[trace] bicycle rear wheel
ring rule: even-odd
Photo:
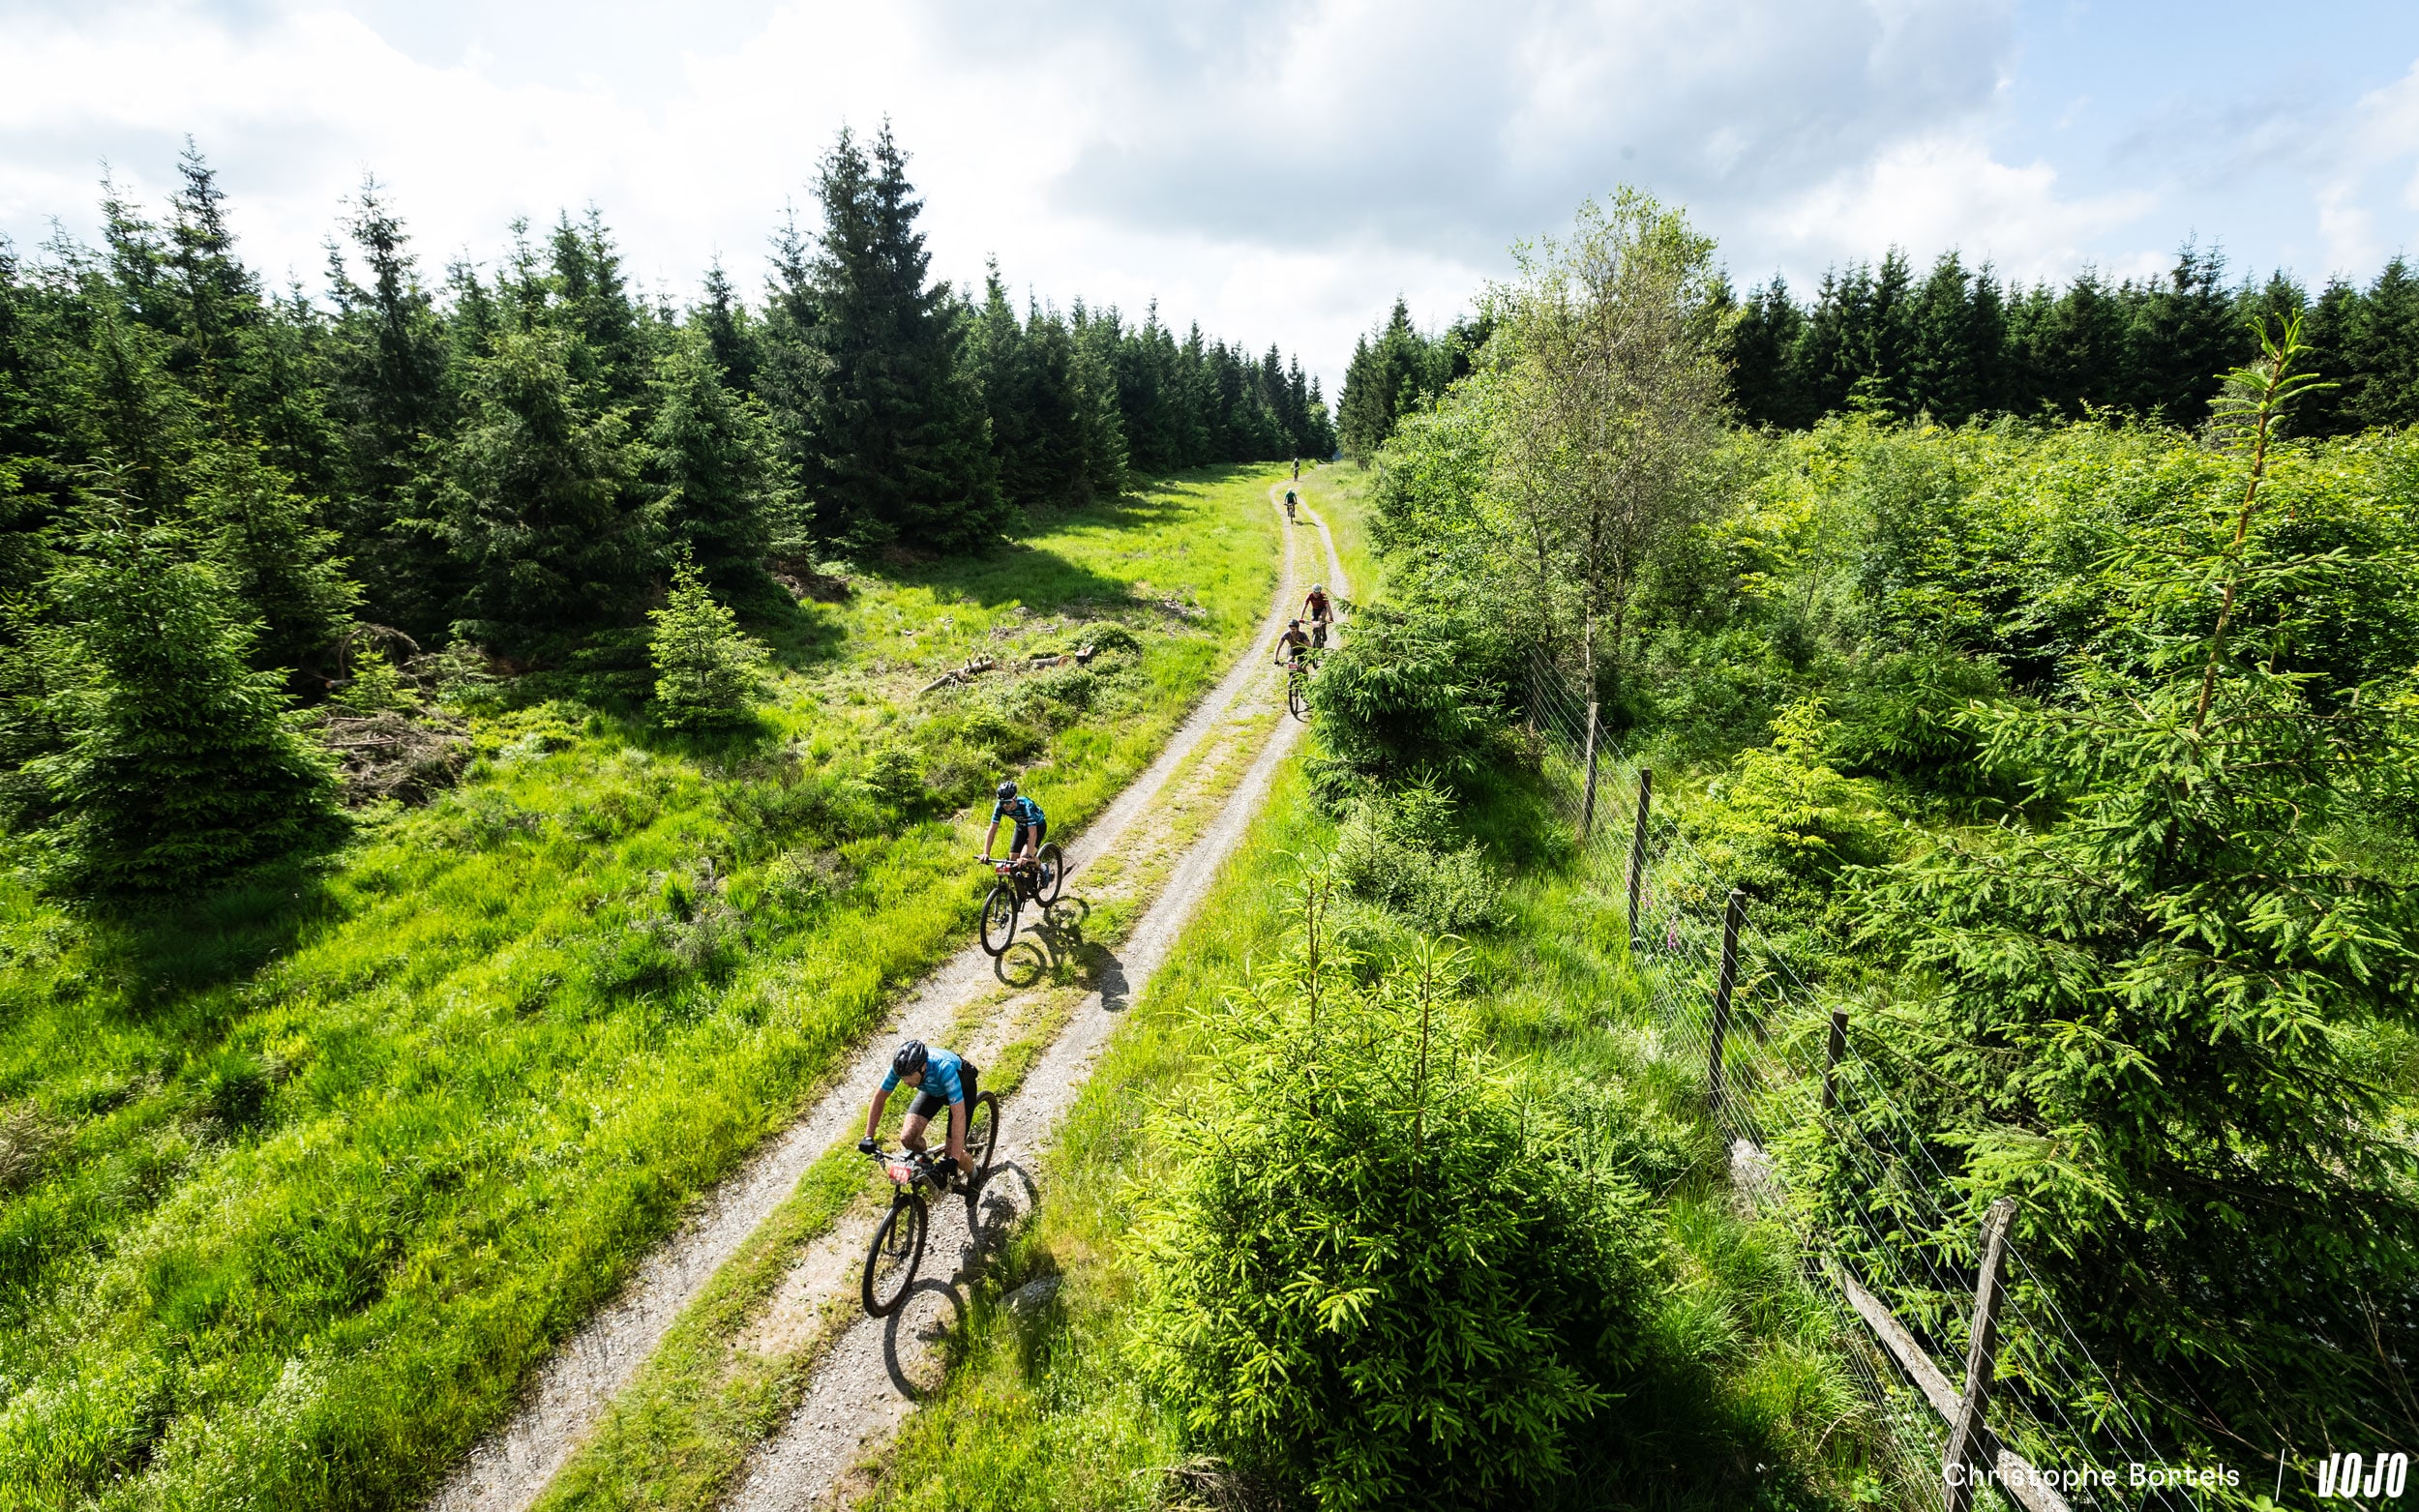
[[[983,1092],[977,1095],[973,1107],[969,1111],[966,1147],[972,1169],[967,1183],[970,1195],[977,1191],[987,1178],[997,1147],[1000,1118],[997,1093]]]
[[[921,1197],[901,1192],[876,1232],[868,1251],[861,1290],[864,1308],[871,1317],[886,1317],[898,1310],[914,1279],[926,1239],[926,1208]]]
[[[1016,887],[1006,878],[995,883],[984,903],[980,927],[981,943],[988,954],[996,958],[1003,954],[1013,940],[1020,904]]]
[[[1040,847],[1037,858],[1040,875],[1035,887],[1035,902],[1045,908],[1057,901],[1062,887],[1065,869],[1063,854],[1057,843],[1049,843]]]

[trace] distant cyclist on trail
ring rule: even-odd
[[[1275,666],[1299,665],[1311,647],[1311,638],[1302,631],[1300,619],[1293,619],[1278,639]]]
[[[1312,644],[1323,649],[1326,644],[1329,629],[1333,616],[1332,604],[1321,583],[1314,583],[1306,595],[1303,606],[1303,617],[1309,620],[1313,627]]]
[[[1008,859],[1029,865],[1035,863],[1047,827],[1047,819],[1042,808],[1030,797],[1020,795],[1014,780],[1003,780],[996,789],[996,801],[982,859],[989,863],[1002,819],[1014,822]]]
[[[1296,491],[1289,489],[1285,495],[1284,504],[1290,524],[1297,521],[1297,508],[1298,500]]]
[[[1298,483],[1299,478],[1300,468],[1300,459],[1297,456],[1293,460],[1293,480]]]
[[[930,1048],[911,1038],[904,1042],[895,1052],[890,1070],[873,1098],[858,1150],[869,1155],[880,1152],[877,1135],[889,1095],[902,1082],[918,1090],[901,1128],[900,1141],[909,1150],[921,1151],[927,1148],[926,1133],[930,1119],[945,1108],[949,1113],[944,1155],[939,1164],[945,1185],[956,1173],[972,1170],[965,1145],[970,1112],[977,1093],[977,1067],[946,1050]]]

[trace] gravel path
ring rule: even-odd
[[[897,1038],[908,1035],[942,1042],[970,1004],[1000,992],[999,969],[978,944],[971,944],[922,981],[807,1113],[700,1201],[683,1226],[642,1265],[617,1297],[564,1344],[532,1379],[512,1418],[477,1445],[427,1505],[431,1512],[524,1512],[585,1438],[680,1315],[822,1153],[858,1125]],[[1071,879],[1096,858],[1136,848],[1136,820],[1167,814],[1166,788],[1180,769],[1197,778],[1202,763],[1187,764],[1212,735],[1231,739],[1238,704],[1264,700],[1273,637],[1299,600],[1295,532],[1285,531],[1284,572],[1268,619],[1246,653],[1177,730],[1156,758],[1093,823],[1066,842]],[[925,1269],[935,1271],[965,1234],[963,1209],[959,1208],[958,1241],[949,1240],[937,1224]],[[1017,1124],[1029,1101],[1022,1095],[1006,1110],[1002,1159],[1020,1148]],[[1119,979],[1114,960],[1102,982],[1117,1011],[1141,982]],[[833,1256],[817,1254],[801,1263],[800,1275],[832,1273]],[[1128,943],[1128,958],[1151,934],[1156,907]],[[1046,1053],[1027,1082],[1039,1087],[1054,1063]],[[1076,1016],[1102,1016],[1095,993]],[[843,1225],[859,1255],[867,1237]],[[845,1236],[837,1231],[814,1248],[829,1251]],[[1181,866],[1166,896],[1175,897],[1187,873]]]
[[[728,1504],[732,1512],[783,1512],[845,1503],[868,1484],[864,1460],[893,1436],[917,1400],[940,1383],[940,1340],[963,1314],[962,1290],[1010,1227],[1033,1206],[1046,1180],[1045,1152],[1122,1012],[1161,964],[1263,803],[1274,776],[1305,726],[1285,715],[1283,676],[1271,665],[1273,635],[1301,600],[1289,529],[1285,599],[1261,642],[1237,671],[1250,684],[1221,734],[1242,754],[1258,747],[1242,779],[1225,793],[1215,815],[1176,864],[1165,885],[1100,978],[1103,990],[1087,996],[1004,1105],[993,1176],[978,1196],[979,1211],[955,1199],[935,1202],[920,1278],[903,1309],[885,1320],[854,1314],[819,1359],[799,1407],[782,1430],[760,1449]],[[1348,590],[1328,526],[1319,520],[1329,581],[1337,595]],[[846,1227],[859,1256],[870,1239],[873,1219]],[[1198,781],[1213,785],[1215,760],[1203,761]],[[849,1306],[854,1309],[855,1273],[848,1272]]]

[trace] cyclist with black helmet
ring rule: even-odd
[[[1313,626],[1312,642],[1315,646],[1324,648],[1333,614],[1332,603],[1322,584],[1313,582],[1304,600],[1302,617],[1309,620]]]
[[[889,1096],[903,1082],[918,1090],[900,1130],[901,1143],[911,1150],[921,1151],[927,1147],[926,1132],[931,1119],[945,1108],[949,1112],[944,1155],[938,1164],[945,1180],[972,1169],[964,1146],[971,1110],[977,1093],[977,1067],[952,1052],[910,1038],[894,1053],[891,1068],[872,1101],[858,1150],[871,1155],[880,1151],[877,1136]]]
[[[1275,666],[1299,665],[1312,646],[1311,637],[1303,631],[1301,619],[1293,619],[1279,637]]]
[[[1284,507],[1290,523],[1297,522],[1298,496],[1294,489],[1288,489],[1284,498]]]
[[[1022,864],[1034,864],[1046,831],[1047,819],[1042,808],[1029,796],[1021,795],[1014,780],[1003,780],[996,789],[996,801],[982,859],[989,863],[1000,827],[1004,819],[1013,822],[1009,858]]]

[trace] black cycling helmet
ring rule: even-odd
[[[902,1078],[920,1075],[928,1064],[929,1052],[927,1047],[919,1040],[910,1039],[902,1044],[894,1054],[892,1065],[893,1072]]]
[[[1302,621],[1299,618],[1295,618],[1289,621],[1288,629],[1299,629]]]
[[[996,798],[1002,801],[1015,797],[1018,791],[1017,784],[1012,780],[1003,780],[995,790]]]

